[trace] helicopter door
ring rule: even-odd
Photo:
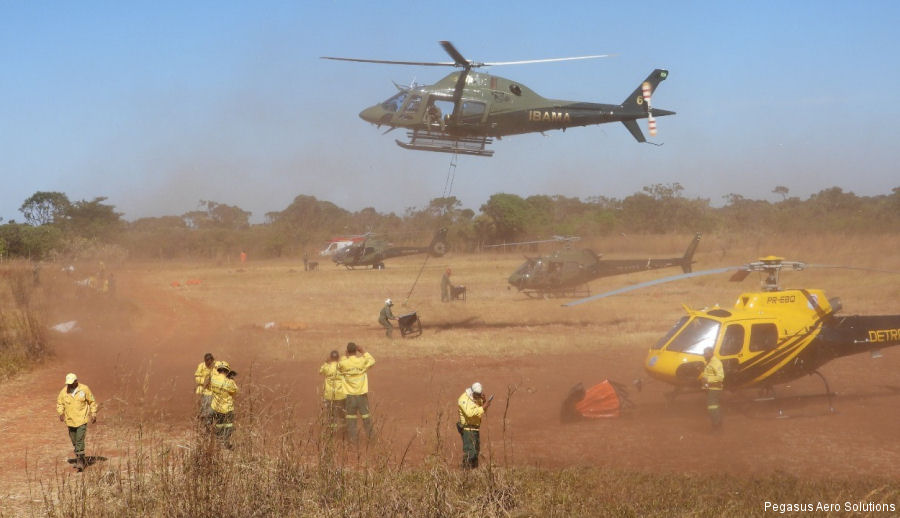
[[[741,324],[729,324],[724,333],[718,350],[718,354],[722,362],[726,374],[737,371],[739,367],[740,360],[745,342],[745,327]]]
[[[775,323],[758,323],[752,324],[748,349],[751,354],[771,351],[777,347],[778,335],[778,330]]]
[[[430,96],[426,104],[426,118],[425,122],[428,127],[445,129],[453,110],[454,104],[452,98],[434,96]]]
[[[465,100],[462,103],[460,113],[460,124],[474,126],[479,124],[484,120],[487,113],[487,103],[479,101]]]
[[[422,97],[419,95],[412,95],[403,107],[399,116],[400,119],[405,121],[416,120],[420,120],[422,117]]]

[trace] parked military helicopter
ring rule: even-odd
[[[443,256],[447,250],[446,240],[447,228],[442,228],[437,232],[429,245],[425,247],[394,247],[385,240],[368,237],[361,241],[340,249],[333,256],[333,261],[338,265],[342,265],[349,269],[353,269],[357,267],[370,266],[374,269],[384,269],[384,260],[392,258],[427,253],[435,257]]]
[[[655,117],[673,115],[672,111],[651,108],[651,97],[659,83],[667,78],[668,70],[656,69],[629,95],[619,104],[606,104],[546,99],[520,83],[509,79],[473,71],[480,67],[566,61],[601,58],[609,55],[596,55],[504,62],[485,63],[467,60],[449,41],[440,41],[441,45],[454,61],[447,62],[420,62],[349,58],[325,56],[321,59],[370,63],[427,66],[449,66],[463,69],[449,75],[432,85],[396,86],[400,92],[385,101],[365,109],[358,115],[364,120],[378,126],[389,126],[389,131],[399,128],[407,130],[408,142],[395,141],[406,149],[486,156],[494,155],[487,147],[496,138],[511,135],[614,122],[622,122],[638,142],[647,142],[636,121],[646,117],[650,136],[656,136]]]
[[[837,316],[842,307],[839,298],[828,299],[821,289],[780,289],[779,274],[785,268],[797,271],[811,267],[836,268],[894,273],[898,272],[841,266],[811,265],[769,256],[743,266],[721,268],[679,275],[634,285],[565,304],[571,306],[641,288],[693,277],[736,271],[730,280],[741,281],[751,272],[762,272],[765,276],[761,291],[742,293],[732,309],[717,307],[694,310],[686,307],[687,313],[649,350],[644,366],[650,376],[678,387],[699,387],[698,380],[705,364],[702,356],[705,348],[713,346],[715,355],[722,360],[725,371],[725,388],[732,390],[751,387],[759,387],[771,390],[773,385],[785,383],[806,375],[816,374],[823,379],[827,394],[831,395],[827,382],[817,369],[832,360],[843,356],[876,350],[900,344],[900,315],[860,316]]]
[[[597,278],[670,267],[680,266],[685,273],[691,272],[693,257],[702,235],[697,233],[687,248],[683,256],[663,259],[632,259],[604,260],[590,249],[574,250],[568,248],[559,250],[547,256],[536,258],[526,257],[526,261],[508,277],[508,284],[529,296],[536,297],[556,296],[561,297],[576,297],[589,295],[588,282]]]

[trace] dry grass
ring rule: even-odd
[[[252,379],[243,384],[241,419],[234,451],[221,451],[205,434],[193,432],[179,438],[148,425],[151,416],[141,416],[130,437],[122,438],[125,454],[76,476],[61,473],[53,480],[37,481],[42,502],[28,510],[34,516],[737,516],[764,516],[763,502],[897,502],[896,481],[872,476],[804,480],[777,472],[765,477],[660,474],[589,467],[546,469],[491,462],[513,441],[506,436],[496,442],[481,470],[462,473],[445,454],[444,442],[456,441],[444,415],[434,418],[430,455],[414,461],[405,457],[405,444],[392,444],[389,433],[358,450],[328,438],[319,423],[298,426],[289,406],[257,405]],[[682,302],[695,307],[732,304],[741,290],[755,290],[758,281],[753,276],[739,285],[726,282],[727,274],[675,283],[573,308],[560,308],[560,300],[531,300],[506,288],[506,277],[523,259],[517,252],[450,256],[429,261],[407,307],[417,309],[426,327],[422,338],[386,341],[375,319],[385,297],[402,302],[423,262],[420,257],[391,260],[386,271],[345,271],[322,261],[320,272],[303,273],[302,265],[285,261],[251,262],[243,268],[191,264],[128,264],[134,278],[219,314],[226,326],[271,359],[318,359],[351,339],[365,345],[381,362],[392,358],[533,356],[608,348],[645,349],[680,316]],[[853,265],[900,271],[899,236],[872,238],[837,236],[791,238],[704,236],[695,270],[740,264],[771,253],[812,263]],[[813,270],[785,275],[785,285],[819,287],[844,300],[845,313],[899,313],[900,285],[892,274]],[[680,255],[691,236],[630,237],[599,239],[594,248],[610,258]],[[468,302],[439,303],[439,276],[447,266],[454,269],[454,282],[469,287]],[[598,280],[591,287],[594,293],[678,272],[674,269]],[[281,329],[263,330],[266,322],[284,323]],[[200,279],[200,285],[183,286],[187,279]]]
[[[710,516],[765,516],[764,503],[837,502],[895,504],[899,494],[893,481],[869,475],[847,479],[803,479],[777,472],[765,478],[686,474],[677,476],[587,467],[553,470],[530,467],[499,467],[489,457],[477,471],[461,471],[441,457],[441,418],[436,423],[433,455],[414,465],[404,462],[403,450],[377,440],[357,449],[329,435],[318,423],[300,431],[281,418],[282,427],[271,426],[271,415],[258,413],[249,417],[236,437],[238,446],[234,451],[223,450],[206,434],[198,430],[176,442],[137,431],[128,452],[113,465],[96,465],[79,476],[62,474],[41,483],[39,502],[23,511],[33,516],[74,517],[167,516],[201,517],[300,516],[408,516],[412,517],[499,516]]]
[[[728,283],[726,274],[681,281],[572,308],[561,308],[561,299],[533,300],[507,288],[506,277],[524,260],[518,253],[454,254],[428,261],[413,295],[402,305],[422,264],[421,256],[390,260],[385,271],[358,270],[350,272],[323,261],[319,272],[303,272],[301,265],[283,261],[250,263],[243,269],[199,266],[195,264],[172,265],[163,271],[150,265],[144,278],[166,290],[172,281],[202,280],[202,285],[177,288],[180,296],[200,302],[225,315],[233,328],[260,328],[267,322],[286,324],[280,331],[254,333],[250,338],[263,344],[282,344],[271,349],[286,358],[317,357],[349,340],[373,345],[382,357],[535,355],[540,353],[589,351],[602,347],[645,347],[681,315],[681,304],[697,307],[732,304],[741,290],[753,290],[759,285],[753,275],[741,284]],[[842,236],[806,237],[801,242],[784,237],[741,239],[729,236],[704,236],[694,271],[730,265],[738,265],[771,253],[812,263],[849,265],[900,270],[900,257],[886,252],[900,244],[900,237],[861,238]],[[812,270],[784,275],[784,284],[823,287],[830,296],[841,296],[847,312],[871,313],[899,311],[890,305],[900,297],[900,283],[892,282],[896,275],[838,270]],[[691,237],[687,236],[609,238],[597,243],[594,250],[616,250],[605,255],[610,258],[679,255]],[[415,308],[427,329],[421,338],[403,342],[404,347],[389,346],[375,319],[386,297],[396,300],[395,315]],[[679,272],[676,268],[597,280],[590,284],[593,294]],[[468,286],[468,302],[439,303],[439,279],[445,267],[453,267],[453,282]]]
[[[45,327],[43,322],[42,297],[30,264],[25,262],[11,262],[4,264],[0,270],[0,381],[11,376],[41,360],[48,352]]]

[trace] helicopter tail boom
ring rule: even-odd
[[[681,268],[682,266],[683,273],[687,274],[692,272],[693,256],[699,244],[702,234],[698,232],[693,239],[689,245],[682,259]]]

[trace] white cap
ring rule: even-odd
[[[68,373],[65,378],[65,383],[68,385],[73,384],[76,380],[77,382],[77,376],[73,373]]]
[[[393,305],[393,303],[391,299],[389,298],[385,300],[385,304],[388,305]]]
[[[483,390],[482,385],[478,382],[476,382],[472,384],[471,389],[473,393],[477,394],[481,394]]]

